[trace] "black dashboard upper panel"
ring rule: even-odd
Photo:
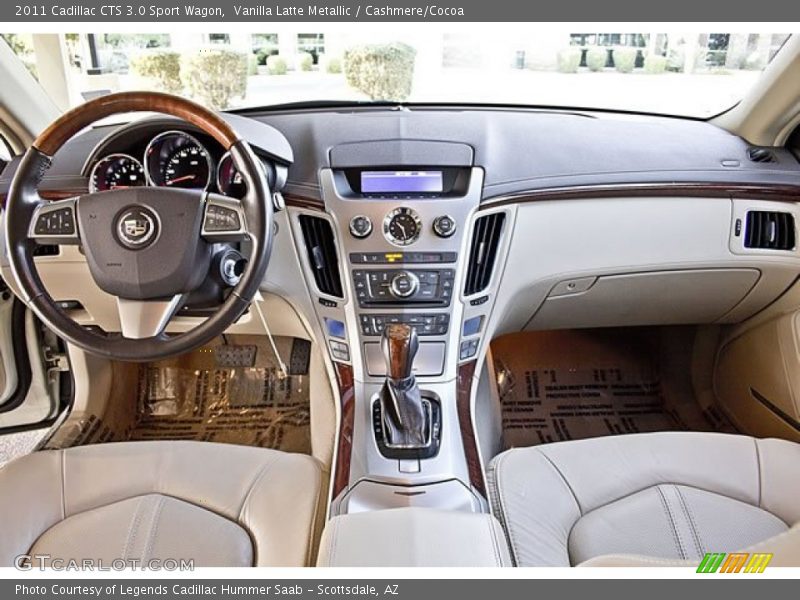
[[[329,165],[329,157],[341,145],[380,140],[455,142],[471,146],[474,152],[474,164],[484,168],[486,175],[484,198],[534,189],[576,185],[642,182],[707,181],[800,185],[800,165],[788,151],[777,148],[775,163],[753,163],[747,156],[748,142],[706,122],[674,118],[638,116],[608,113],[575,113],[529,110],[420,108],[408,110],[368,109],[330,112],[306,111],[265,114],[255,117],[271,124],[286,135],[300,159],[290,169],[286,191],[317,196],[317,170]]]
[[[359,156],[379,156],[378,162],[399,160],[422,155],[434,165],[460,164],[468,161],[485,169],[484,198],[562,187],[592,185],[701,183],[800,186],[800,163],[786,148],[774,148],[774,162],[757,163],[748,158],[749,143],[707,122],[686,119],[599,112],[595,113],[516,109],[411,106],[401,108],[360,106],[351,108],[289,109],[226,116],[252,145],[286,164],[290,163],[286,192],[319,200],[318,170],[332,164],[352,166]],[[101,125],[76,136],[57,155],[44,183],[78,182],[93,149],[110,134],[123,134],[128,125]]]

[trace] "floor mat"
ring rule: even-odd
[[[505,448],[616,434],[673,430],[718,430],[725,427],[715,415],[704,412],[687,391],[691,386],[662,381],[658,334],[649,328],[555,331],[523,333],[504,336],[491,343],[502,413]]]
[[[135,440],[168,439],[186,439],[267,447],[292,452],[311,453],[309,391],[307,370],[292,368],[286,377],[282,373],[267,340],[261,336],[228,336],[227,344],[220,340],[191,353],[176,358],[148,364],[140,369],[137,419],[128,439]],[[291,338],[275,338],[276,346],[285,365],[297,364],[296,356],[304,341]]]

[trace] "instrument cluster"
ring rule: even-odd
[[[141,186],[153,186],[216,191],[232,197],[242,198],[246,192],[245,182],[233,163],[230,153],[226,152],[216,160],[207,147],[194,136],[184,131],[174,130],[160,133],[148,141],[141,160],[132,153],[115,152],[100,158],[93,166],[89,175],[89,192],[97,192]]]

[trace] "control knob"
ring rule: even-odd
[[[401,271],[392,278],[390,283],[389,290],[394,297],[402,299],[411,297],[416,293],[419,288],[419,278],[414,274],[407,271]]]
[[[448,215],[442,215],[435,218],[433,222],[433,229],[437,236],[444,238],[449,238],[456,232],[456,224],[454,219]]]
[[[350,232],[353,237],[360,239],[368,237],[372,231],[373,227],[371,220],[366,215],[357,215],[352,218],[349,225]]]

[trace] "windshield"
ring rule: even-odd
[[[267,32],[133,34],[129,33],[3,34],[4,38],[58,106],[65,109],[101,94],[137,89],[154,89],[180,94],[217,109],[237,109],[307,101],[372,101],[503,104],[610,109],[708,118],[738,103],[786,41],[788,34],[646,32],[626,33],[548,32],[542,29],[514,28],[502,34],[465,32],[445,33],[398,28],[390,35],[379,29],[367,35],[337,28],[329,31],[277,24]]]

